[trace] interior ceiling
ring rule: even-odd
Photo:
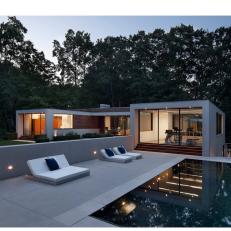
[[[180,113],[183,114],[202,114],[202,109],[181,109]],[[177,114],[179,113],[179,109],[159,109],[159,113],[161,113],[165,112]],[[145,110],[141,110],[144,112],[157,112],[157,108],[156,110],[154,109],[155,110],[151,109],[147,109]]]

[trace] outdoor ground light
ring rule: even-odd
[[[12,171],[14,169],[13,165],[8,165],[7,168],[7,170]]]

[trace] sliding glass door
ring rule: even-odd
[[[45,134],[45,114],[43,113],[27,113],[23,114],[23,136],[30,137],[32,137],[36,135],[41,135]]]
[[[174,121],[174,115],[178,115],[179,117],[179,109],[168,109],[170,110],[165,109],[163,110],[159,110],[159,115],[158,119],[159,123],[159,144],[170,144],[179,145],[181,141],[180,129],[179,124],[179,120]]]
[[[139,114],[139,116],[140,140],[141,144],[143,142],[154,143],[158,143],[158,110],[141,110]]]
[[[201,146],[203,141],[202,132],[202,108],[173,109],[169,109],[165,109],[145,110],[139,110],[139,139],[140,143],[154,143],[159,144],[178,145],[197,146]]]

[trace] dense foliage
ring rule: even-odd
[[[209,99],[219,107],[226,112],[226,122],[227,140],[230,141],[231,99],[231,92],[229,88],[231,84],[231,27],[226,28],[221,27],[211,32],[201,29],[196,29],[191,26],[181,25],[173,28],[168,32],[158,28],[151,33],[141,31],[128,37],[108,37],[98,40],[95,44],[91,40],[89,34],[81,31],[68,30],[62,43],[54,39],[53,48],[53,56],[57,58],[57,65],[46,59],[43,52],[37,51],[31,41],[25,40],[26,28],[14,17],[9,17],[7,22],[0,23],[0,135],[7,131],[15,131],[15,110],[25,108],[53,107],[58,108],[69,108],[96,107],[101,103],[107,103],[113,106],[127,106],[131,103],[197,99]]]

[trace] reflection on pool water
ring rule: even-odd
[[[196,160],[185,160],[167,170],[130,192],[91,215],[92,216],[114,224],[115,225],[127,227],[224,227],[231,226],[231,164]]]

